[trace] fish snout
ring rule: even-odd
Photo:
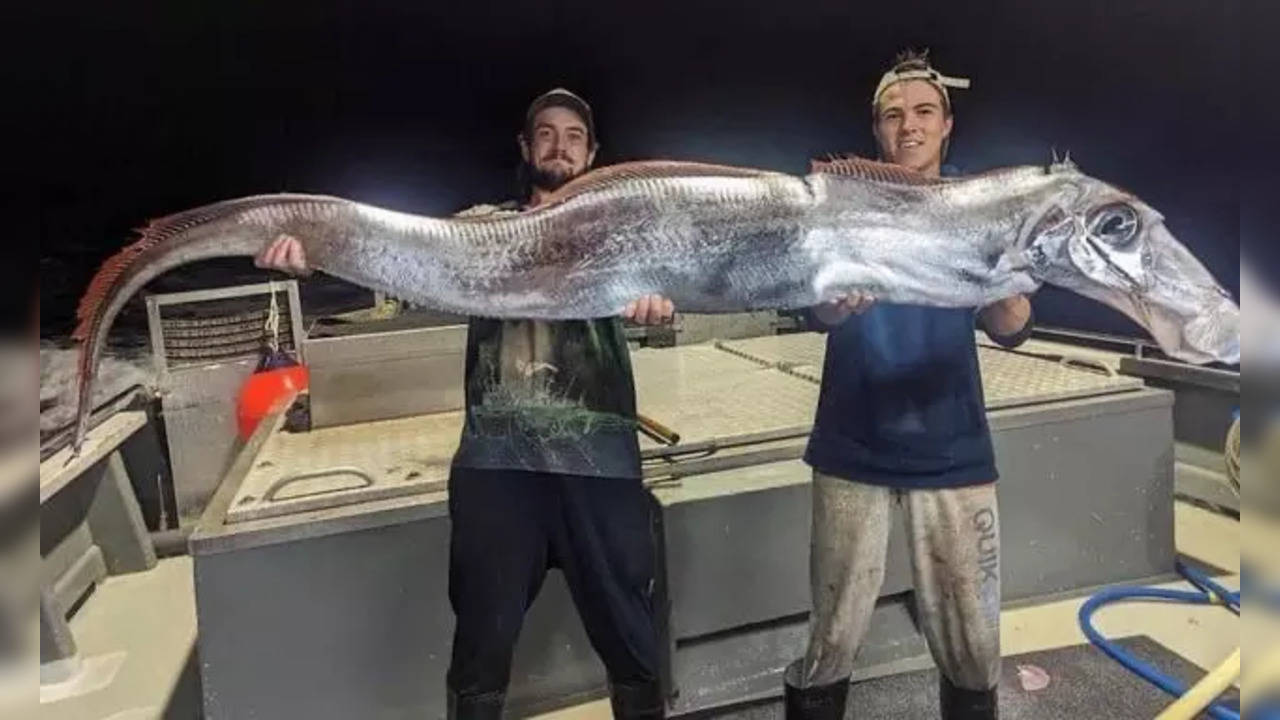
[[[1150,294],[1144,300],[1148,328],[1166,354],[1184,361],[1197,364],[1216,362],[1232,365],[1240,363],[1240,309],[1230,295],[1217,286],[1200,287],[1200,292],[1184,292],[1178,297],[1167,291]]]
[[[1210,271],[1162,225],[1157,225],[1149,234],[1151,257],[1149,277],[1151,284],[1142,294],[1152,319],[1151,331],[1167,354],[1192,363],[1217,362],[1237,365],[1240,355],[1240,309],[1238,303],[1216,280]]]

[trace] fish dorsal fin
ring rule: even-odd
[[[943,184],[947,182],[944,178],[932,178],[910,169],[895,165],[850,155],[851,156],[831,156],[826,159],[815,159],[811,161],[811,173],[849,176],[884,183],[906,185],[926,185]]]
[[[619,181],[638,179],[649,179],[697,176],[708,177],[762,178],[778,174],[769,171],[705,163],[677,161],[636,161],[609,166],[591,171],[567,183],[543,201],[542,207],[563,202],[571,198]]]
[[[119,278],[148,250],[196,226],[233,213],[290,202],[329,200],[333,199],[322,196],[275,194],[253,196],[214,203],[151,220],[146,226],[135,230],[137,239],[108,258],[101,265],[81,297],[77,310],[78,325],[72,335],[76,340],[88,337],[92,320]]]

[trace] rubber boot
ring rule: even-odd
[[[799,687],[803,660],[797,660],[787,667],[784,673],[785,692],[784,703],[786,720],[843,720],[850,683],[847,679],[826,685]]]
[[[940,703],[942,720],[998,720],[998,697],[996,688],[980,691],[975,691],[956,687],[943,675],[940,684]]]
[[[615,720],[662,720],[665,716],[665,705],[659,682],[655,680],[641,683],[610,684],[611,706]]]
[[[452,689],[447,690],[447,720],[501,720],[504,701],[504,694],[494,693],[485,696],[461,698]]]
[[[844,717],[849,686],[848,680],[827,685],[797,688],[789,684],[785,685],[785,720],[840,720]]]

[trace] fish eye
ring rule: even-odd
[[[1115,246],[1123,246],[1129,244],[1135,239],[1139,223],[1136,212],[1129,204],[1117,203],[1104,206],[1094,211],[1089,221],[1090,234],[1094,237]]]

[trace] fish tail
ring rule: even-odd
[[[154,220],[137,230],[137,239],[104,261],[90,282],[77,307],[77,326],[71,337],[79,342],[77,419],[72,451],[78,454],[87,433],[96,365],[112,323],[126,301],[154,277],[182,264],[211,257],[252,256],[261,250],[261,234],[234,232],[236,220],[245,219],[264,228],[289,220],[289,207],[302,203],[333,202],[333,198],[299,195],[262,195],[211,204]],[[228,231],[225,235],[198,231],[216,223],[226,223]]]

